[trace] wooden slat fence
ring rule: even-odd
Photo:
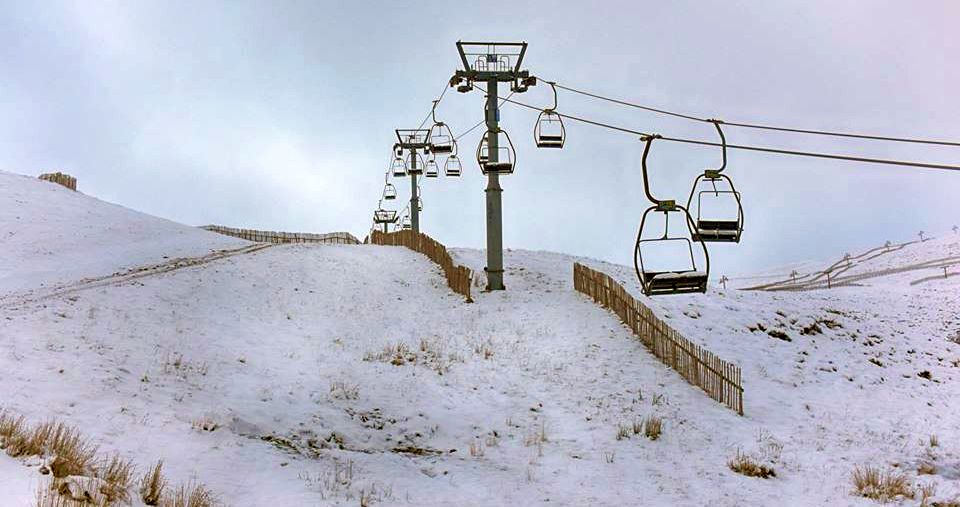
[[[75,191],[77,186],[77,179],[67,174],[60,172],[48,173],[41,174],[38,178],[42,180],[53,182]]]
[[[455,292],[464,296],[468,302],[472,302],[471,291],[472,270],[454,263],[445,246],[427,235],[409,230],[404,230],[388,233],[374,230],[370,235],[370,243],[378,245],[404,246],[425,255],[441,267],[448,282],[449,287]]]
[[[743,389],[741,381],[741,369],[736,365],[721,359],[709,351],[690,341],[659,318],[646,306],[636,299],[621,285],[606,274],[577,263],[574,266],[574,285],[576,290],[590,296],[594,301],[616,313],[652,353],[664,363],[674,369],[691,384],[701,388],[710,397],[743,415]]]
[[[346,232],[338,232],[322,234],[306,233],[297,233],[257,230],[238,228],[234,228],[216,225],[207,225],[200,228],[213,232],[256,242],[277,243],[311,243],[356,245],[360,243],[356,237]]]

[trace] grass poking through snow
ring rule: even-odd
[[[855,491],[857,495],[885,503],[899,497],[908,498],[914,498],[915,492],[911,480],[903,473],[895,470],[883,471],[877,467],[868,465],[855,467],[851,477]]]
[[[752,457],[738,450],[735,456],[728,461],[728,467],[735,472],[750,477],[768,478],[776,476],[775,470],[771,467],[759,463]]]

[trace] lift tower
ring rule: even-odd
[[[483,82],[486,86],[485,120],[487,132],[477,149],[477,158],[482,171],[488,178],[486,193],[487,265],[487,290],[504,290],[503,275],[502,224],[502,189],[499,182],[499,174],[511,174],[515,167],[515,153],[507,135],[499,126],[498,83],[503,82],[510,83],[511,92],[524,93],[528,87],[536,84],[536,78],[519,69],[527,46],[526,42],[469,42],[457,41],[457,46],[464,69],[456,71],[450,82],[451,87],[457,87],[457,92],[466,93],[472,90],[475,82]]]
[[[420,233],[419,220],[419,196],[418,175],[423,172],[423,164],[420,164],[419,150],[430,151],[430,129],[395,129],[400,151],[408,153],[407,172],[411,179],[411,197],[409,206],[412,230],[416,233]]]

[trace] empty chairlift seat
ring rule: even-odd
[[[705,220],[699,219],[696,223],[695,235],[693,239],[697,241],[702,240],[708,242],[738,242],[740,237],[741,227],[739,221],[719,220]]]
[[[455,142],[452,133],[447,125],[442,122],[436,122],[430,129],[429,139],[431,152],[437,154],[448,154],[453,152],[455,147]]]
[[[462,172],[462,166],[460,161],[456,154],[451,154],[447,159],[445,163],[445,175],[449,177],[457,177],[461,176]]]
[[[692,270],[690,271],[656,272],[642,272],[643,285],[648,288],[645,292],[649,295],[674,294],[705,292],[709,275],[704,271]]]
[[[505,131],[501,129],[496,134],[497,138],[496,161],[491,161],[488,139],[489,134],[482,136],[477,149],[477,160],[483,174],[486,174],[490,172],[502,174],[510,174],[514,172],[515,168],[515,159],[516,155],[515,150],[509,136]]]

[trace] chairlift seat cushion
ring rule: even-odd
[[[672,272],[652,273],[649,280],[651,281],[676,282],[687,281],[706,280],[707,276],[707,273],[702,271],[680,271],[678,272]]]
[[[549,135],[542,134],[538,137],[542,141],[556,141],[558,142],[563,140],[563,137],[558,135]]]
[[[699,220],[697,223],[697,228],[701,230],[710,230],[733,231],[739,230],[739,222],[734,220]]]
[[[503,173],[509,173],[513,171],[513,164],[510,162],[498,162],[494,163],[490,162],[486,162],[484,165],[488,172]]]
[[[563,144],[563,140],[545,140],[541,138],[536,143],[537,147],[544,148],[562,148]]]
[[[702,271],[677,271],[673,272],[644,273],[644,276],[647,286],[646,295],[675,294],[697,292],[701,292],[705,291],[707,284],[707,273]]]
[[[436,153],[443,154],[452,152],[452,145],[448,144],[436,144],[432,146],[431,152]]]

